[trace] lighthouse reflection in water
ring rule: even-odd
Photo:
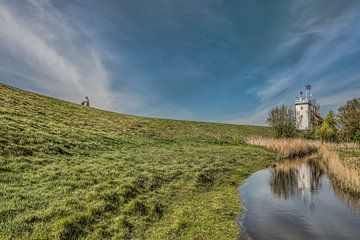
[[[310,208],[314,208],[315,206],[313,199],[315,192],[319,190],[320,184],[320,180],[323,173],[320,166],[319,167],[319,162],[312,159],[307,159],[307,161],[302,160],[296,161],[293,160],[285,161],[281,164],[271,170],[271,176],[269,180],[270,185],[272,193],[280,198],[284,198],[286,199],[292,196],[296,195],[303,198],[304,202],[308,202]]]
[[[283,161],[275,167],[261,170],[251,175],[239,188],[242,201],[246,209],[238,219],[243,234],[240,239],[331,239],[335,240],[344,239],[359,239],[360,233],[360,198],[340,189],[335,182],[328,178],[326,170],[322,165],[323,161],[315,156],[307,159]]]

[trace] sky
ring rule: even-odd
[[[272,107],[284,104],[292,106],[299,91],[303,90],[306,83],[312,84],[312,96],[318,100],[322,114],[330,110],[335,110],[349,100],[360,95],[360,1],[340,0],[335,1],[321,0],[242,0],[102,0],[0,0],[0,82],[39,93],[78,103],[88,95],[92,106],[118,112],[137,115],[176,119],[258,125],[266,125],[266,116]]]

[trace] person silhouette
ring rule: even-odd
[[[88,106],[90,106],[90,102],[88,96],[86,96],[85,99],[86,100],[82,102],[81,105],[86,106],[90,107]]]

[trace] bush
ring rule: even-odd
[[[317,129],[313,127],[313,128],[301,131],[301,134],[300,132],[299,137],[301,137],[307,139],[313,140],[317,139],[316,132]]]
[[[316,130],[316,135],[322,139],[322,141],[335,141],[337,137],[337,133],[336,124],[335,115],[333,111],[329,111],[321,126]]]
[[[283,105],[274,108],[270,110],[269,115],[267,119],[267,121],[270,125],[274,129],[276,137],[291,137],[295,136],[297,132],[296,127],[296,122],[295,113],[294,108]]]

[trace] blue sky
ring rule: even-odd
[[[115,111],[139,115],[192,120],[265,125],[266,115],[271,107],[282,104],[292,105],[297,94],[309,82],[313,88],[313,96],[318,99],[323,113],[331,109],[335,110],[347,100],[360,96],[360,1],[296,0],[291,1],[219,0],[106,0],[102,1],[78,0],[0,0],[0,82],[79,103],[88,94],[93,106]]]

